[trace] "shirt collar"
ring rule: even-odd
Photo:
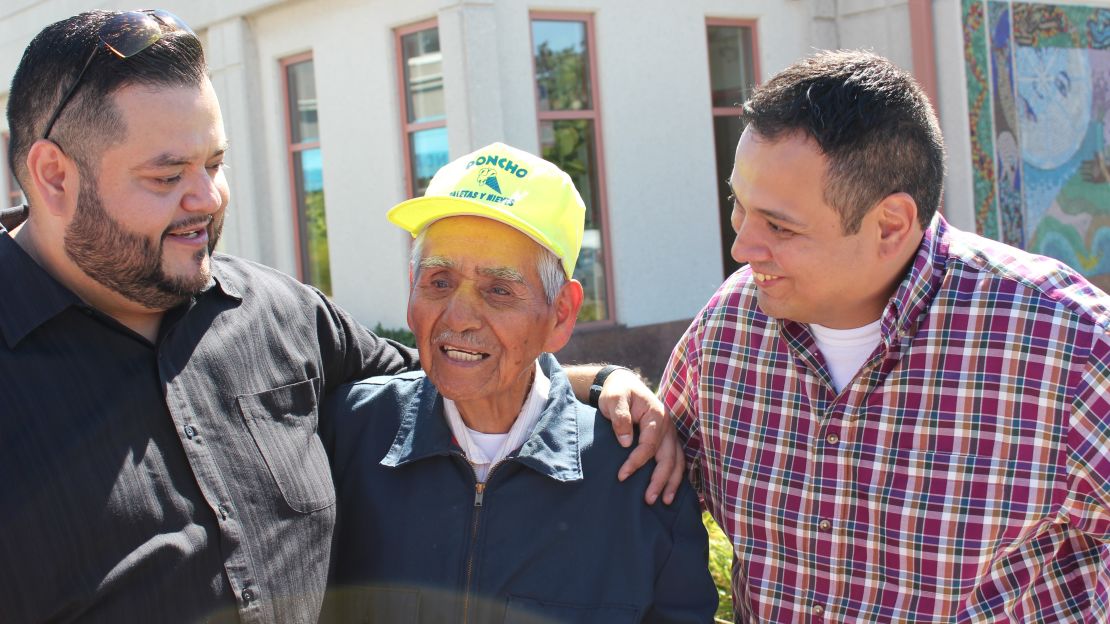
[[[880,318],[880,344],[884,353],[896,358],[900,352],[900,345],[917,331],[918,324],[923,320],[944,277],[947,261],[950,227],[938,212],[924,233],[909,270],[888,302]],[[806,324],[788,320],[778,319],[780,332],[795,355],[814,370],[822,369],[821,360],[812,329]]]
[[[520,448],[531,433],[542,414],[549,395],[550,382],[537,361],[534,367],[535,371],[533,381],[520,411],[505,438],[498,453],[489,458],[473,440],[469,429],[464,422],[454,401],[444,398],[443,402],[445,416],[455,439],[468,459],[474,464],[496,464],[512,452]]]
[[[244,289],[243,276],[228,269],[221,260],[222,254],[212,254],[210,262],[212,280],[206,288],[206,291],[214,285],[224,294],[237,300],[242,301],[243,297],[242,293]]]
[[[588,409],[576,401],[569,380],[554,357],[543,353],[538,360],[541,370],[550,380],[549,395],[535,427],[515,455],[510,454],[517,462],[557,481],[574,481],[583,479],[580,449],[585,440],[580,440],[579,410]],[[392,446],[380,464],[395,468],[425,458],[462,452],[455,441],[443,412],[443,399],[430,381],[425,377],[418,399],[402,407],[404,411],[399,429]],[[584,434],[591,435],[593,430],[588,427]]]
[[[948,224],[938,212],[926,229],[909,271],[890,300],[881,318],[881,333],[883,341],[887,346],[893,348],[905,338],[914,334],[919,323],[930,306],[944,276],[948,253]]]
[[[29,206],[26,204],[10,207],[11,208],[0,209],[0,227],[10,231],[15,229],[19,224],[26,220],[29,213]]]
[[[0,226],[0,280],[2,280],[4,293],[0,298],[0,331],[9,348],[13,348],[25,337],[41,325],[56,316],[69,307],[81,303],[78,297],[54,279]]]
[[[30,333],[71,306],[85,305],[78,296],[56,280],[19,246],[4,227],[0,224],[0,279],[4,293],[0,300],[0,332],[9,348],[13,348]],[[214,255],[211,261],[212,279],[202,292],[207,292],[215,286],[225,295],[241,301],[241,277],[224,269]]]

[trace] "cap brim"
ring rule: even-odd
[[[433,196],[413,198],[394,206],[387,214],[387,218],[396,225],[416,236],[431,224],[439,219],[457,216],[478,216],[498,221],[519,230],[556,255],[561,261],[569,278],[574,264],[568,264],[565,255],[565,250],[560,249],[538,230],[509,212],[503,211],[484,203],[456,197]]]

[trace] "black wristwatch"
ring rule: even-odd
[[[627,367],[616,365],[606,365],[599,371],[593,380],[589,392],[589,405],[595,408],[599,408],[599,400],[605,382],[610,374],[615,371],[621,369],[631,371]]]

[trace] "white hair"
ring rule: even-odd
[[[551,251],[541,245],[541,249],[537,263],[537,268],[548,305],[553,304],[568,279],[563,269],[560,259]],[[420,261],[422,257],[422,250],[427,230],[426,228],[415,238],[410,255],[410,268],[414,280],[418,279],[420,268]]]

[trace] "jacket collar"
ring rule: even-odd
[[[581,447],[589,442],[588,436],[592,436],[592,427],[579,427],[579,420],[586,408],[575,399],[568,379],[555,358],[549,354],[542,354],[539,359],[541,368],[551,381],[548,401],[535,428],[518,451],[510,455],[505,461],[514,461],[557,481],[573,481],[582,480]],[[385,466],[396,467],[431,457],[462,453],[460,447],[455,443],[443,412],[443,400],[432,383],[425,377],[415,400],[404,406],[400,426],[392,446],[380,463]]]

